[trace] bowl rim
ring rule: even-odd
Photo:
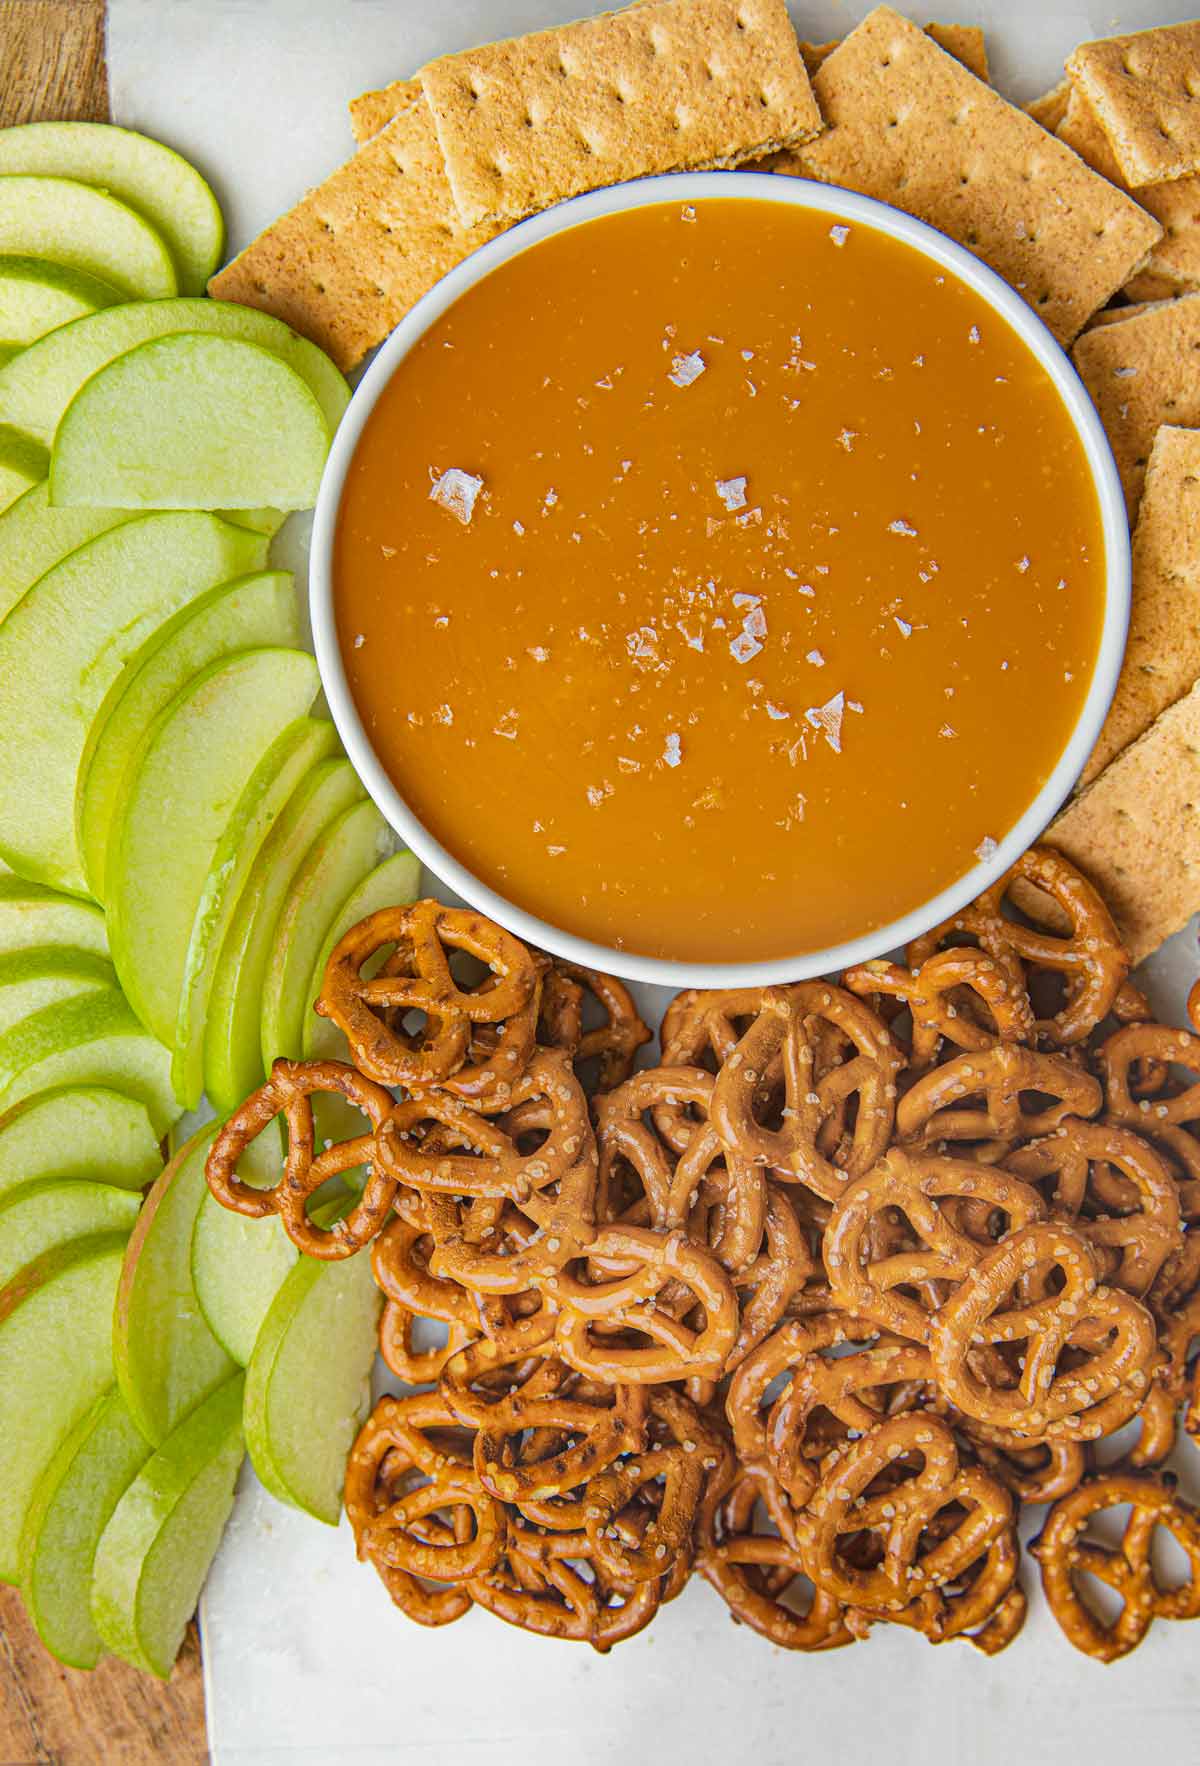
[[[671,173],[629,181],[581,194],[517,223],[473,251],[419,299],[384,342],[355,390],[331,444],[316,503],[309,562],[309,610],[315,653],[329,710],[348,757],[383,817],[430,871],[476,909],[553,955],[636,982],[691,987],[753,986],[826,975],[903,946],[959,911],[1000,878],[1041,833],[1073,788],[1094,745],[1115,691],[1127,637],[1131,590],[1131,544],[1124,495],[1107,436],[1073,364],[1034,310],[990,267],[928,224],[871,197],[801,178],[737,170]],[[486,885],[432,835],[409,808],[372,747],[349,689],[337,634],[333,590],[333,551],[338,512],[348,470],[366,422],[401,361],[431,326],[462,294],[504,263],[552,236],[593,220],[643,207],[718,198],[787,204],[830,216],[832,222],[866,226],[905,243],[961,279],[1015,330],[1056,387],[1083,447],[1098,498],[1105,548],[1105,611],[1090,687],[1070,737],[1040,790],[990,854],[930,898],[884,925],[824,949],[750,962],[705,963],[651,956],[589,940],[546,922]]]

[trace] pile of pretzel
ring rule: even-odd
[[[1052,1611],[1074,1645],[1108,1662],[1136,1646],[1154,1618],[1200,1617],[1200,1520],[1160,1468],[1175,1446],[1178,1413],[1200,1435],[1200,1376],[1188,1362],[1200,1309],[1200,1036],[1152,1023],[1106,907],[1059,855],[1036,848],[976,903],[908,948],[907,966],[868,961],[833,982],[678,995],[662,1020],[660,1064],[633,1070],[649,1033],[620,982],[543,957],[480,916],[427,901],[372,914],[333,950],[317,1008],[345,1032],[354,1064],[281,1062],[214,1141],[207,1179],[218,1201],[249,1216],[276,1214],[304,1253],[338,1259],[368,1246],[384,1304],[379,1347],[410,1395],[381,1398],[350,1454],[344,1494],[359,1548],[410,1617],[436,1626],[478,1605],[527,1630],[606,1648],[643,1628],[698,1570],[740,1620],[784,1648],[836,1649],[888,1621],[995,1653],[1013,1639],[1025,1618],[1017,1521],[1022,1504],[1049,1506],[1034,1552]],[[287,1121],[286,1169],[274,1190],[247,1187],[236,1168],[250,1141],[277,1115]],[[313,1098],[336,1091],[366,1116],[370,1132],[318,1148]],[[1157,1527],[1170,1531],[1190,1562],[1190,1579],[1167,1591],[1156,1585],[1150,1549]],[[358,1171],[361,1188],[333,1225],[317,1226],[309,1209],[331,1178]],[[1124,1603],[1114,1620],[1084,1604],[1083,1571],[1106,1581]],[[1130,1519],[1116,1542],[1087,1536],[1093,1516],[1129,1503]],[[1099,1443],[1134,1423],[1116,1461]]]

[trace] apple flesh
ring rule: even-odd
[[[74,824],[78,774],[93,718],[128,658],[181,606],[215,584],[261,568],[268,544],[263,537],[203,513],[154,514],[109,530],[69,556],[31,588],[0,626],[0,774],[6,781],[0,800],[0,854],[21,874],[74,893],[87,892]]]
[[[409,903],[417,898],[420,880],[420,863],[409,851],[400,851],[384,860],[354,889],[343,903],[324,937],[308,984],[308,1007],[304,1021],[302,1052],[304,1059],[347,1059],[347,1044],[344,1035],[332,1021],[316,1013],[312,1008],[322,988],[328,959],[337,943],[354,926],[380,909]],[[382,952],[375,966],[382,966]],[[369,968],[362,971],[366,975],[372,972]]]
[[[81,1669],[94,1669],[105,1650],[91,1615],[93,1569],[98,1541],[119,1501],[153,1451],[134,1423],[117,1391],[111,1391],[96,1403],[63,1441],[39,1480],[26,1520],[21,1543],[21,1590],[27,1611],[47,1649],[64,1664]]]
[[[144,1104],[156,1135],[162,1137],[181,1112],[170,1084],[169,1052],[145,1030],[117,989],[98,989],[46,1008],[20,1021],[0,1038],[0,1111],[5,1111],[37,1093],[62,1086],[96,1085],[121,1091]]]
[[[35,583],[66,557],[106,531],[134,519],[130,512],[83,509],[50,510],[48,485],[44,480],[26,492],[0,514],[0,622]]]
[[[9,174],[0,176],[0,254],[48,259],[109,283],[128,300],[165,298],[178,293],[178,279],[170,252],[158,231],[132,208],[102,190],[70,178]]]
[[[113,1383],[111,1320],[125,1242],[123,1233],[74,1240],[45,1253],[0,1290],[0,1440],[0,1581],[15,1582],[20,1578],[20,1546],[26,1518],[40,1478],[68,1432]]]
[[[69,946],[98,955],[107,955],[108,945],[104,916],[96,906],[11,875],[1,875],[0,880],[0,954],[58,945]]]
[[[243,1457],[242,1423],[243,1377],[239,1372],[185,1419],[148,1459],[116,1505],[96,1548],[92,1589],[92,1613],[96,1628],[107,1647],[125,1660],[164,1679],[168,1677],[232,1507],[237,1476]]]
[[[203,1198],[194,1223],[190,1255],[193,1284],[203,1313],[216,1338],[239,1365],[249,1364],[261,1325],[283,1280],[300,1257],[277,1216],[252,1220],[222,1206],[210,1192]],[[278,1131],[269,1142],[255,1144],[257,1170],[251,1170],[249,1156],[238,1171],[242,1180],[260,1188],[277,1183],[282,1175],[283,1140]]]
[[[136,1099],[102,1087],[81,1085],[36,1094],[0,1117],[0,1200],[28,1184],[67,1175],[102,1186],[115,1186],[138,1192],[155,1179],[161,1169],[158,1140],[144,1105]]]
[[[22,1268],[57,1245],[98,1233],[119,1233],[126,1236],[131,1232],[141,1204],[141,1197],[131,1190],[72,1179],[49,1179],[37,1184],[28,1184],[0,1199],[0,1288],[8,1284]]]
[[[55,328],[122,301],[123,295],[109,283],[44,259],[11,256],[0,259],[0,337],[7,345],[25,347]]]
[[[58,1002],[95,989],[116,987],[116,976],[111,964],[97,954],[64,946],[49,946],[0,955],[0,1037],[24,1018]]]
[[[76,809],[77,835],[89,888],[101,903],[106,899],[105,857],[114,811],[134,756],[153,721],[191,678],[211,662],[238,650],[282,644],[300,646],[300,622],[291,573],[272,570],[220,584],[179,609],[126,664],[97,713],[86,742],[79,770]]]
[[[83,122],[30,123],[0,131],[0,174],[22,173],[70,178],[101,189],[132,208],[153,226],[166,244],[174,264],[181,293],[201,294],[219,262],[224,241],[223,221],[214,194],[196,170],[171,149],[136,132],[107,124]]]
[[[41,444],[6,426],[0,424],[0,514],[47,476],[49,455]]]

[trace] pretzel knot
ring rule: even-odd
[[[995,1241],[997,1222],[1003,1219],[1011,1230],[1045,1217],[1045,1204],[1032,1186],[994,1167],[929,1155],[914,1155],[894,1147],[868,1175],[849,1187],[832,1211],[823,1242],[823,1255],[834,1304],[902,1337],[922,1344],[930,1339],[930,1318],[949,1290],[965,1279]],[[897,1213],[908,1224],[908,1234],[898,1233]],[[975,1224],[978,1215],[979,1235],[971,1233],[959,1220]]]
[[[1200,1514],[1177,1496],[1167,1479],[1124,1472],[1109,1472],[1091,1478],[1052,1507],[1040,1535],[1031,1548],[1040,1565],[1043,1589],[1052,1612],[1069,1641],[1079,1650],[1105,1663],[1116,1660],[1138,1647],[1155,1618],[1186,1619],[1200,1616]],[[1170,1534],[1189,1561],[1188,1582],[1169,1590],[1158,1587],[1152,1561],[1154,1533],[1160,1527]],[[1078,1578],[1086,1573],[1107,1585],[1123,1602],[1119,1613],[1110,1623],[1099,1617],[1083,1599]],[[1090,1522],[1103,1511],[1123,1504],[1131,1508],[1118,1546],[1083,1537]]]
[[[1157,1139],[1164,1130],[1183,1128],[1200,1120],[1200,1035],[1158,1024],[1132,1023],[1114,1032],[1100,1047],[1097,1058],[1107,1097],[1108,1111],[1113,1118]],[[1139,1079],[1149,1067],[1159,1081],[1149,1092]],[[1186,1086],[1172,1077],[1172,1067],[1197,1076]]]
[[[436,1382],[445,1360],[479,1333],[469,1296],[454,1283],[439,1280],[429,1272],[430,1238],[423,1228],[396,1216],[374,1240],[371,1249],[372,1273],[385,1298],[379,1333],[380,1351],[388,1368],[413,1386]],[[446,1343],[418,1353],[414,1345],[415,1323],[420,1318],[439,1320],[449,1326]]]
[[[605,1653],[616,1643],[635,1634],[651,1622],[663,1596],[660,1581],[628,1582],[612,1577],[598,1560],[587,1532],[542,1533],[509,1516],[503,1559],[488,1576],[471,1582],[468,1590],[477,1604],[508,1623],[541,1636],[589,1643],[598,1653]]]
[[[805,1565],[814,1583],[849,1606],[892,1616],[927,1594],[961,1579],[1013,1525],[1012,1502],[1005,1488],[977,1467],[962,1467],[951,1430],[926,1412],[912,1412],[877,1423],[861,1437],[830,1453],[801,1525],[800,1540]],[[864,1533],[874,1535],[881,1546],[877,1563],[852,1562],[851,1545]]]
[[[594,1089],[601,1094],[610,1092],[630,1077],[637,1050],[652,1039],[653,1033],[640,1017],[628,988],[614,977],[556,957],[544,981],[537,1039],[545,1046],[563,1048],[570,1053],[577,1072],[594,1080]],[[601,1010],[602,1023],[585,1029],[584,1004],[589,996]]]
[[[356,1065],[377,1083],[417,1090],[438,1085],[486,1112],[508,1106],[512,1087],[526,1067],[534,1046],[541,981],[546,963],[505,930],[472,911],[449,908],[429,899],[379,910],[350,929],[331,952],[315,1009],[338,1025],[347,1038]],[[461,988],[451,973],[450,954],[462,951],[485,965],[489,972],[480,986]],[[410,1033],[402,1021],[410,1013],[425,1014],[421,1030]]]
[[[591,1479],[586,1490],[586,1530],[597,1560],[614,1578],[632,1583],[659,1578],[672,1570],[680,1556],[689,1554],[698,1503],[706,1479],[723,1464],[723,1447],[692,1404],[678,1394],[666,1389],[649,1394],[651,1425],[663,1439]]]
[[[1035,1223],[1016,1230],[982,1258],[930,1321],[929,1343],[937,1379],[946,1397],[969,1417],[1015,1431],[1033,1441],[1055,1439],[1092,1440],[1128,1421],[1146,1397],[1155,1352],[1154,1321],[1148,1311],[1130,1296],[1098,1285],[1097,1259],[1086,1239],[1056,1223]],[[1018,1380],[1009,1388],[985,1379],[978,1345],[1015,1345],[1025,1341]],[[1019,1282],[1036,1274],[1049,1296],[1031,1304],[1011,1304]],[[1049,1294],[1046,1273],[1061,1272],[1062,1290]]]
[[[376,1140],[372,1133],[334,1144],[316,1154],[312,1097],[337,1092],[366,1116],[375,1132],[380,1129],[394,1106],[390,1094],[352,1067],[335,1061],[293,1062],[281,1059],[274,1062],[269,1079],[229,1116],[215,1138],[206,1162],[206,1178],[211,1192],[220,1204],[253,1220],[277,1214],[289,1237],[306,1255],[332,1261],[354,1254],[380,1230],[392,1205],[398,1184],[375,1161]],[[237,1166],[249,1146],[281,1114],[287,1126],[287,1149],[282,1178],[270,1189],[257,1189],[237,1178]],[[317,1227],[308,1215],[308,1201],[329,1179],[365,1165],[369,1174],[361,1195],[345,1216],[326,1228]]]
[[[1035,1033],[1034,1017],[1019,962],[970,947],[953,946],[928,956],[915,972],[879,958],[846,969],[841,984],[880,1012],[883,1001],[891,1001],[909,1013],[909,1069],[921,1073],[935,1064],[944,1042],[965,1052],[989,1049],[997,1040],[1032,1043]],[[896,1035],[894,1018],[889,1029]]]
[[[1047,1134],[1069,1116],[1090,1117],[1098,1114],[1104,1098],[1098,1082],[1066,1056],[1042,1053],[1011,1044],[1000,1044],[982,1052],[962,1054],[927,1073],[906,1093],[897,1110],[896,1128],[900,1141],[929,1145],[937,1143],[980,1143],[983,1156],[1002,1157],[1019,1142]]]

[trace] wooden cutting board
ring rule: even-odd
[[[198,1642],[193,1626],[170,1682],[166,1686],[110,1658],[91,1674],[65,1669],[43,1649],[14,1590],[0,1587],[0,1766],[149,1766],[150,1762],[189,1766],[208,1758]],[[109,115],[104,43],[104,0],[0,0],[0,127],[34,120],[107,119]]]

